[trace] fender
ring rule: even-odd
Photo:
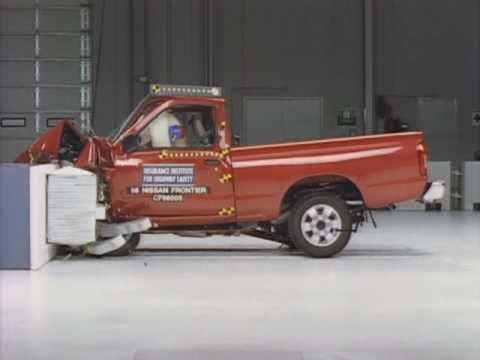
[[[349,200],[359,200],[363,201],[362,188],[358,185],[358,181],[352,180],[352,178],[348,176],[337,174],[317,174],[310,177],[304,178],[292,183],[284,193],[282,197],[282,200],[278,208],[278,215],[280,216],[283,206],[294,196],[299,192],[306,191],[317,191],[329,186],[342,184],[346,186],[348,190],[352,191],[351,195],[355,197]]]

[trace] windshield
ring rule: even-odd
[[[142,112],[138,114],[140,109],[142,109],[147,101],[151,100],[151,97],[147,97],[142,100],[135,108],[125,120],[117,127],[113,130],[109,137],[112,142],[116,141],[118,138],[127,128],[136,117],[136,122],[142,119],[146,116],[158,106],[158,101],[153,102],[145,107]]]

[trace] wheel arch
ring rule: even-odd
[[[365,201],[361,189],[355,181],[348,177],[342,175],[332,174],[323,174],[309,177],[298,180],[289,186],[287,190],[283,195],[280,205],[279,214],[281,213],[299,198],[308,194],[335,193],[339,194],[345,200],[354,200]]]

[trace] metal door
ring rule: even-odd
[[[455,153],[458,146],[457,102],[455,99],[433,98],[418,98],[418,129],[424,132],[429,150],[430,156],[430,160],[440,161],[451,160],[455,159]]]
[[[433,97],[405,96],[386,96],[382,98],[385,109],[382,114],[377,114],[377,132],[382,133],[384,129],[382,123],[386,117],[399,119],[402,123],[408,124],[408,130],[424,132],[429,150],[429,161],[440,161],[453,160],[455,157],[455,150],[458,145],[458,135],[457,112],[458,104],[456,99]]]
[[[232,180],[227,174],[231,174],[231,164],[224,159],[219,159],[215,151],[192,149],[168,149],[162,157],[163,150],[159,149],[144,151],[133,152],[127,156],[128,160],[142,165],[135,167],[136,179],[141,180],[128,189],[128,201],[129,207],[138,209],[136,215],[156,217],[178,217],[187,218],[193,216],[197,218],[221,218],[226,221],[234,219],[235,212]],[[119,172],[118,176],[123,176]]]
[[[323,106],[323,98],[300,98],[278,97],[245,97],[244,102],[244,125],[245,143],[250,145],[275,143],[317,139],[321,137]]]
[[[18,153],[28,146],[38,135],[64,118],[70,118],[79,122],[83,128],[90,128],[91,71],[90,18],[90,8],[88,2],[83,0],[0,0],[0,158],[1,162],[12,161]]]
[[[168,224],[169,219],[175,225],[184,225],[233,222],[235,218],[235,200],[233,186],[232,166],[228,148],[221,144],[224,135],[219,135],[224,114],[219,104],[210,106],[210,119],[216,131],[211,143],[202,146],[189,143],[185,146],[176,146],[153,148],[151,146],[119,154],[114,162],[114,168],[111,172],[109,183],[112,206],[118,217],[133,216],[145,216],[153,218],[161,218],[161,224]],[[176,100],[159,106],[146,116],[147,126],[162,112],[191,105],[188,101]],[[192,121],[185,121],[183,127],[193,127]],[[186,138],[192,133],[187,130]]]

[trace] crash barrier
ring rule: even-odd
[[[106,215],[96,206],[97,186],[96,177],[93,173],[73,167],[60,168],[52,164],[30,166],[23,164],[1,164],[0,169],[0,210],[1,215],[0,260],[0,269],[18,269],[35,270],[40,268],[56,255],[59,244],[73,246],[96,242],[96,219],[102,219]]]
[[[94,242],[96,238],[95,228],[96,224],[96,210],[97,182],[96,177],[93,173],[73,167],[65,167],[54,172],[48,175],[47,196],[47,229],[48,237],[47,242],[52,243],[73,246],[78,246]]]
[[[57,254],[58,245],[64,245],[81,250],[86,254],[100,256],[116,250],[125,245],[130,234],[139,233],[149,230],[153,223],[146,217],[115,224],[105,222],[106,216],[106,206],[97,203],[97,179],[94,173],[70,166],[62,167],[52,164],[31,166],[24,164],[0,164],[0,232],[0,269],[18,269],[35,270],[40,268]]]
[[[30,166],[22,164],[0,164],[0,269],[38,269],[50,260],[56,254],[57,246],[47,243],[47,223],[46,219],[47,197],[46,191],[48,175],[56,171],[56,167],[50,164],[46,165]]]

